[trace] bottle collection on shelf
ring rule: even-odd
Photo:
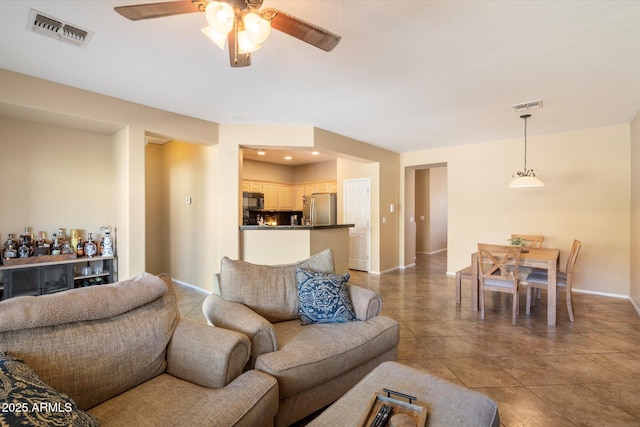
[[[47,234],[43,231],[39,231],[36,239],[30,227],[25,227],[24,234],[20,235],[19,241],[14,239],[14,234],[8,234],[8,238],[4,243],[2,251],[2,259],[27,258],[35,256],[56,255],[70,255],[74,254],[78,257],[113,256],[113,246],[110,227],[106,226],[100,228],[102,233],[102,237],[99,243],[93,240],[93,233],[87,232],[87,239],[83,241],[80,235],[80,231],[76,229],[71,229],[70,236],[66,236],[64,228],[59,228],[57,232],[52,234],[52,239],[47,239]]]

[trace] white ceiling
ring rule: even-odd
[[[170,111],[220,123],[296,125],[314,126],[399,152],[520,137],[524,126],[511,105],[541,98],[545,108],[532,111],[527,134],[534,135],[629,122],[640,109],[640,1],[488,1],[312,0],[302,1],[266,0],[261,8],[274,7],[342,35],[341,43],[329,54],[275,30],[253,57],[249,68],[230,68],[227,53],[218,49],[199,31],[207,24],[203,13],[132,22],[115,13],[112,7],[145,1],[32,1],[0,1],[0,67],[25,74]],[[26,30],[31,7],[95,33],[86,48],[79,48]]]

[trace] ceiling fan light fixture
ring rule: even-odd
[[[254,52],[260,49],[261,45],[252,42],[248,35],[247,31],[243,29],[238,31],[237,33],[238,53],[243,54]]]
[[[227,35],[218,32],[214,30],[212,26],[207,26],[201,30],[205,35],[219,47],[223,50],[225,49],[225,44],[227,39]]]
[[[234,10],[228,3],[216,1],[212,1],[207,4],[205,11],[205,14],[207,21],[212,28],[217,32],[225,35],[229,33],[233,27],[234,23]]]
[[[259,45],[266,41],[270,34],[271,30],[271,23],[255,12],[249,11],[243,15],[243,23],[248,36],[252,43]]]

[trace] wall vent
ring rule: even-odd
[[[52,17],[31,8],[27,29],[46,36],[81,47],[86,46],[95,32],[87,30],[74,25],[71,25],[57,18]]]
[[[516,112],[528,111],[529,110],[542,108],[542,101],[540,100],[534,100],[536,101],[531,101],[523,103],[516,104],[512,106]]]

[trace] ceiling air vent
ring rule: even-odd
[[[520,112],[535,109],[542,108],[542,101],[540,100],[534,100],[536,101],[531,101],[514,105],[512,106],[516,112]]]
[[[31,11],[27,28],[43,35],[78,46],[82,47],[86,46],[95,32],[86,30],[67,23],[57,18],[52,17],[31,8]]]

